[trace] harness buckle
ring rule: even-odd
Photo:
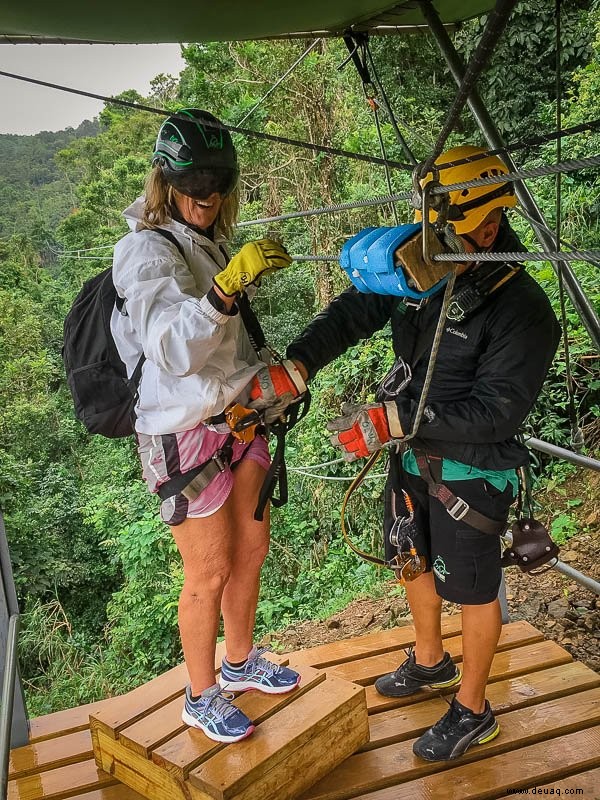
[[[218,450],[213,456],[211,460],[215,463],[220,472],[224,472],[229,464],[229,459],[228,461],[227,456],[222,450]]]
[[[470,507],[468,503],[461,498],[455,497],[456,501],[451,507],[447,507],[447,511],[450,516],[457,521],[463,519],[469,511]]]

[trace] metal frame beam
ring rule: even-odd
[[[562,271],[567,292],[589,335],[596,349],[600,352],[600,319],[593,305],[585,293],[575,274],[568,263],[561,261],[552,265],[556,272]],[[457,85],[461,85],[465,72],[465,67],[463,62],[435,9],[429,0],[421,0],[420,6],[432,33]],[[516,193],[521,204],[530,216],[537,220],[540,227],[534,225],[534,232],[544,249],[552,251],[556,245],[555,238],[546,230],[548,226],[540,208],[529,189],[523,181],[516,181],[515,185]],[[490,146],[494,149],[502,149],[505,143],[482,100],[474,88],[469,95],[467,102],[476,121]],[[511,171],[517,171],[517,166],[508,153],[505,160]]]

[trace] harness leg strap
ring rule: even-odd
[[[421,478],[427,483],[429,495],[437,498],[444,506],[451,517],[457,521],[464,520],[466,524],[487,534],[500,535],[506,530],[506,523],[494,520],[472,509],[466,501],[452,493],[448,487],[441,482],[442,468],[442,459],[419,451],[414,450],[415,456]]]

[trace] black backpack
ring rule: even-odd
[[[121,313],[126,314],[125,301],[118,297],[112,278],[112,268],[108,268],[86,282],[74,302],[65,320],[64,327],[64,342],[62,352],[68,383],[74,402],[76,416],[85,426],[89,432],[111,438],[125,437],[134,433],[134,413],[145,354],[141,356],[130,378],[127,377],[126,367],[119,354],[110,330],[110,320],[115,305]],[[161,229],[152,229],[169,240],[184,257],[182,246],[171,232]]]

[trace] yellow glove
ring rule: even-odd
[[[233,256],[226,268],[214,277],[214,282],[225,295],[232,296],[243,291],[249,284],[257,284],[262,276],[286,267],[292,263],[292,259],[282,245],[272,240],[262,239],[246,243],[237,254]]]

